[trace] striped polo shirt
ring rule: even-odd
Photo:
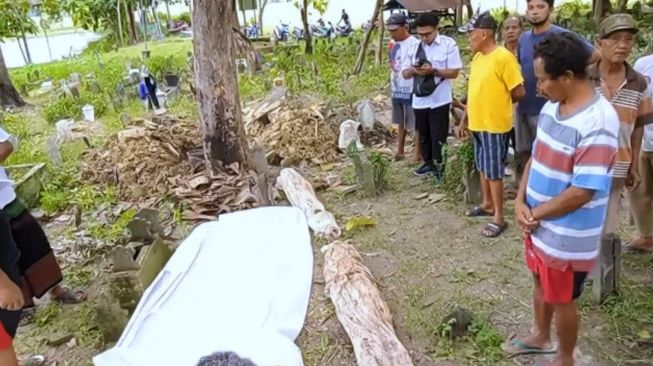
[[[547,102],[539,115],[537,134],[532,153],[532,159],[527,188],[527,205],[534,208],[558,196],[569,187],[573,186],[594,191],[592,200],[579,209],[561,216],[540,221],[540,225],[531,235],[535,250],[547,266],[561,270],[590,271],[599,252],[598,244],[605,218],[611,183],[612,168],[617,148],[617,136],[619,132],[619,121],[616,112],[605,98],[597,94],[592,102],[573,115],[563,117],[559,116],[559,103]]]
[[[616,111],[620,122],[618,142],[618,150],[614,168],[614,178],[626,178],[628,174],[633,158],[633,153],[631,143],[631,137],[635,127],[650,122],[653,111],[653,104],[650,98],[646,98],[647,84],[645,77],[636,71],[626,62],[626,78],[618,90],[611,95],[604,81],[600,75],[598,63],[589,68],[589,74],[596,91],[608,99]]]

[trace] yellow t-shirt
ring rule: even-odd
[[[467,106],[468,120],[468,128],[472,131],[480,132],[501,133],[509,132],[513,126],[513,104],[510,91],[524,82],[516,56],[502,46],[499,46],[489,54],[476,53],[471,63],[468,87],[468,102]]]

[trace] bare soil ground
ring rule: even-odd
[[[415,198],[422,192],[438,192],[432,182],[412,176],[412,167],[404,162],[392,165],[390,190],[375,198],[361,198],[355,195],[342,197],[326,192],[321,198],[342,224],[352,216],[367,215],[377,220],[377,226],[355,230],[344,234],[358,249],[373,273],[394,317],[395,328],[401,340],[411,352],[417,365],[531,365],[534,358],[507,359],[499,347],[506,338],[527,333],[531,325],[530,301],[531,281],[523,264],[520,234],[514,224],[500,239],[485,239],[479,234],[486,220],[463,217],[464,203],[449,199],[433,204]],[[601,306],[592,304],[588,291],[581,301],[583,320],[580,349],[584,365],[653,365],[653,271],[653,256],[625,254],[623,292]],[[106,333],[120,332],[121,319],[114,318],[102,291],[107,269],[102,265],[73,266],[66,270],[66,281],[73,286],[90,285],[90,300],[83,305],[63,306],[41,302],[32,324],[19,329],[18,348],[23,356],[39,353],[47,355],[51,365],[91,365],[91,357],[107,347],[101,340]],[[314,240],[315,258],[314,285],[305,328],[298,341],[308,366],[356,365],[350,341],[337,319],[329,299],[325,296],[322,272],[323,255],[318,251],[324,242]],[[474,313],[470,335],[452,341],[440,321],[456,307],[465,307]],[[53,242],[70,235],[63,225],[49,225],[48,230]],[[633,230],[624,216],[622,237],[629,238]],[[75,338],[60,345],[47,345],[67,335]],[[508,202],[508,220],[512,224],[512,203]]]
[[[416,198],[420,193],[437,191],[429,181],[414,177],[409,166],[404,163],[394,166],[390,191],[377,198],[363,199],[353,196],[341,197],[328,193],[322,196],[326,205],[342,223],[352,216],[364,215],[373,217],[377,222],[376,226],[345,234],[362,254],[366,265],[370,267],[393,314],[395,327],[399,337],[413,354],[416,365],[531,365],[535,359],[527,357],[507,359],[500,348],[503,341],[513,336],[526,334],[531,326],[530,296],[532,279],[523,265],[521,235],[515,224],[499,239],[485,239],[479,234],[486,220],[464,218],[464,204],[450,200],[430,205]],[[588,365],[653,365],[653,359],[653,281],[652,274],[653,256],[625,254],[625,270],[622,293],[601,306],[592,304],[590,288],[581,301],[583,320],[579,349],[582,363]],[[334,308],[325,296],[319,247],[323,243],[315,243],[316,259],[313,293],[306,328],[298,341],[305,355],[305,365],[355,365],[355,360],[350,342],[335,316]],[[475,314],[470,335],[452,341],[440,321],[456,307],[465,307]],[[629,239],[633,228],[624,220],[622,237]],[[509,201],[507,211],[512,225],[513,204]]]

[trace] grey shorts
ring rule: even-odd
[[[535,141],[537,129],[537,124],[539,116],[530,116],[516,112],[514,125],[515,133],[515,145],[517,153],[531,153],[533,145]]]
[[[403,104],[392,100],[392,123],[396,124],[405,129],[412,132],[415,128],[415,116],[411,104]]]

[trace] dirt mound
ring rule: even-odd
[[[155,204],[165,197],[172,197],[186,204],[189,211],[185,213],[188,219],[207,219],[223,212],[252,207],[258,204],[256,196],[256,175],[252,172],[242,170],[237,164],[226,167],[213,166],[209,172],[203,158],[201,143],[202,139],[199,125],[194,121],[164,117],[155,122],[141,119],[133,121],[129,127],[110,136],[103,148],[91,151],[86,155],[82,170],[82,178],[93,183],[108,183],[118,187],[120,198],[125,200]]]

